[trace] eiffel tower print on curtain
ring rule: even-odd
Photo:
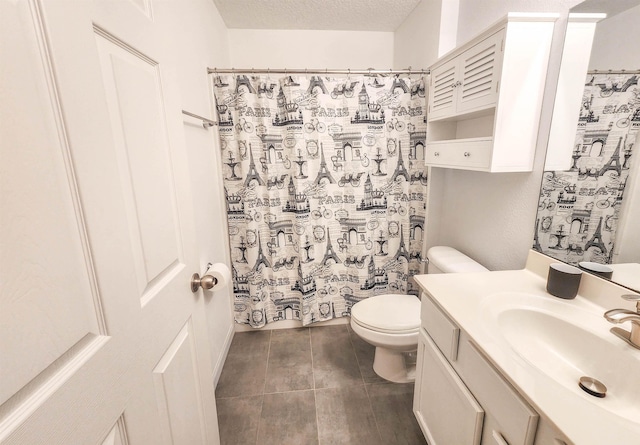
[[[335,184],[336,182],[329,171],[326,164],[324,153],[324,149],[322,144],[320,144],[320,150],[321,156],[320,165],[315,182],[316,185],[320,184],[321,180],[324,179],[328,180],[330,184]]]
[[[252,180],[256,180],[259,186],[264,186],[265,184],[261,178],[256,168],[253,156],[253,152],[251,149],[251,144],[249,144],[249,149],[250,159],[249,170],[246,176],[244,183],[245,187],[249,186]]]
[[[425,98],[410,92],[419,90],[422,80],[396,76],[351,76],[350,80],[319,75],[274,77],[268,73],[240,74],[234,77],[218,76],[212,83],[215,99],[227,124],[219,128],[222,169],[218,174],[223,177],[234,281],[234,316],[237,322],[257,328],[279,320],[301,320],[303,325],[349,315],[353,303],[381,293],[416,293],[409,283],[410,276],[420,272],[421,237],[414,237],[413,232],[425,228],[425,208],[426,184],[422,154],[416,155],[417,135],[426,135]],[[393,155],[387,156],[389,147],[394,147]]]
[[[327,232],[327,241],[325,253],[321,263],[326,266],[328,264],[329,260],[333,260],[336,263],[341,263],[340,259],[333,248],[329,232]]]
[[[407,170],[404,165],[403,157],[402,156],[401,143],[399,143],[398,152],[398,161],[394,172],[391,178],[392,181],[394,181],[400,176],[404,177],[406,181],[410,181],[410,176]]]

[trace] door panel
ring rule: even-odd
[[[203,444],[207,443],[206,437],[205,416],[200,395],[196,350],[191,320],[189,320],[169,347],[154,370],[154,378],[159,411],[166,417],[166,425],[171,427],[165,430],[165,435],[171,438],[167,442],[178,444]],[[198,421],[200,427],[194,427],[194,420]]]
[[[120,167],[121,181],[127,200],[128,219],[133,250],[136,256],[136,267],[140,294],[143,305],[154,295],[159,283],[176,275],[184,266],[176,208],[166,126],[164,122],[165,113],[162,96],[162,86],[157,63],[109,35],[103,30],[96,28],[96,38],[103,76],[108,107],[115,138],[116,150]]]
[[[125,430],[123,417],[120,417],[115,425],[104,440],[101,445],[127,445],[128,443]]]
[[[18,105],[13,107],[0,107],[0,286],[0,350],[3,358],[0,362],[0,406],[41,373],[54,373],[59,364],[47,371],[62,355],[69,361],[83,348],[74,346],[87,336],[97,336],[105,332],[98,292],[93,281],[91,265],[85,260],[88,252],[78,197],[73,185],[73,171],[58,108],[51,100],[51,74],[37,46],[39,36],[29,17],[32,12],[26,4],[0,4],[3,34],[0,43],[2,60],[12,60],[7,64],[2,64],[2,102]],[[33,122],[28,131],[14,131],[15,126],[23,122]]]

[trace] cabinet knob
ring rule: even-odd
[[[439,157],[440,153],[438,152],[434,152],[434,157]]]
[[[469,152],[464,152],[464,157],[470,157],[471,155],[471,153]]]

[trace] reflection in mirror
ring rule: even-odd
[[[556,259],[578,266],[580,262],[607,264],[613,269],[612,280],[640,292],[640,160],[634,148],[640,129],[640,48],[637,44],[640,38],[640,0],[613,2],[587,0],[571,11],[582,13],[606,12],[608,17],[594,25],[602,16],[574,14],[574,29],[570,20],[566,37],[546,164],[539,199],[533,248]],[[580,52],[591,56],[580,61]],[[592,49],[588,51],[595,26]],[[621,3],[628,9],[620,10]]]

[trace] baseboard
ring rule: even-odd
[[[229,327],[223,346],[223,349],[219,355],[218,360],[214,367],[213,372],[213,376],[214,388],[217,386],[224,364],[226,360],[235,331],[234,327],[235,323],[233,321]]]

